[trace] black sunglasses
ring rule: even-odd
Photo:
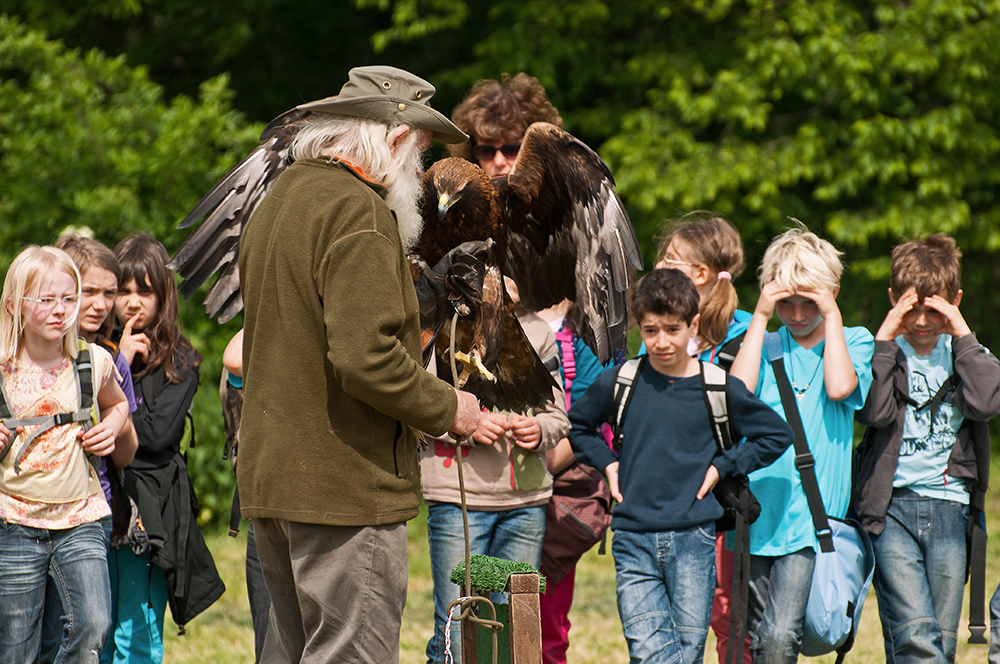
[[[473,147],[473,155],[480,161],[492,161],[495,157],[497,151],[499,150],[506,159],[516,159],[521,145],[520,143],[509,143],[498,147],[486,144],[480,144]]]

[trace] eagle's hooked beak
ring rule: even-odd
[[[439,220],[442,220],[450,208],[462,198],[461,194],[453,198],[447,193],[442,193],[439,197],[438,208],[437,208]]]

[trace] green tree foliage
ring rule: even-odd
[[[741,229],[753,269],[770,238],[798,218],[845,250],[849,268],[840,300],[848,322],[876,327],[885,311],[889,249],[902,239],[940,230],[955,235],[965,252],[965,312],[986,342],[995,348],[1000,339],[988,323],[997,305],[995,252],[1000,244],[998,95],[1000,62],[1000,2],[972,0],[929,0],[912,4],[885,0],[694,0],[686,2],[576,0],[568,2],[502,0],[481,8],[461,0],[370,2],[391,11],[395,24],[375,39],[412,40],[432,29],[459,30],[480,20],[489,25],[489,34],[474,47],[475,58],[444,73],[464,80],[524,69],[540,78],[567,119],[567,128],[596,147],[611,165],[649,260],[662,220],[695,209],[711,209],[728,215]],[[748,278],[743,279],[744,301],[753,304],[756,288]]]
[[[173,226],[219,177],[255,144],[261,127],[250,126],[230,105],[232,94],[223,75],[204,83],[198,101],[180,95],[166,102],[159,86],[149,81],[143,70],[127,66],[123,57],[110,58],[97,51],[71,51],[8,16],[0,15],[0,266],[5,271],[13,257],[27,244],[51,244],[66,226],[89,226],[100,240],[112,247],[130,231],[146,229],[162,240],[172,253],[184,238]],[[226,512],[233,485],[232,472],[220,456],[222,436],[217,393],[222,350],[239,323],[222,327],[206,319],[198,300],[182,304],[182,327],[206,358],[195,406],[197,437],[203,445],[192,451],[191,463],[199,468],[192,474],[206,507],[215,512]]]

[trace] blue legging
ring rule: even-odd
[[[109,552],[108,561],[112,595],[112,632],[102,652],[100,664],[110,664],[114,662],[137,662],[161,664],[163,659],[163,631],[164,617],[167,600],[167,589],[164,571],[151,563],[149,554],[137,558],[130,549],[125,548]]]

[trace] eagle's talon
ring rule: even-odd
[[[493,383],[497,382],[496,376],[486,368],[482,362],[478,352],[473,350],[468,354],[458,351],[455,354],[455,359],[463,364],[463,376],[468,372],[469,376],[474,371],[483,375],[483,377]]]

